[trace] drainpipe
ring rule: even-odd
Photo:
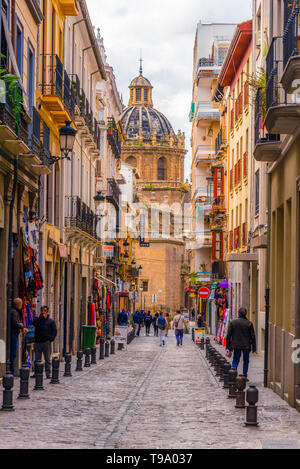
[[[74,42],[75,34],[75,26],[76,26],[83,22],[86,22],[87,18],[85,16],[84,18],[78,21],[73,24],[72,41],[72,75],[74,75],[75,61],[75,40]]]
[[[6,373],[9,374],[11,365],[10,360],[11,334],[11,317],[12,297],[13,291],[11,277],[12,279],[12,270],[13,248],[13,212],[15,201],[17,189],[18,169],[18,155],[15,155],[14,160],[14,164],[13,185],[10,203],[9,214],[9,222],[8,245],[8,256],[7,279],[7,323],[6,328],[7,332],[6,341]]]
[[[94,44],[82,50],[82,88],[84,91],[84,86],[85,82],[84,77],[85,79],[84,73],[85,57],[85,52],[91,49],[95,49],[96,45],[97,44]]]
[[[268,172],[267,176],[268,194],[268,230],[267,237],[268,235],[267,246],[266,273],[266,290],[265,299],[266,303],[265,320],[265,342],[264,365],[264,387],[268,387],[268,371],[269,349],[269,324],[270,302],[270,254],[271,232],[271,180],[272,174]]]

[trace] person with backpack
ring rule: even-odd
[[[150,336],[150,329],[152,321],[152,317],[150,312],[149,310],[144,319],[144,322],[146,330],[146,335],[147,337]]]
[[[168,330],[168,323],[162,312],[161,311],[160,315],[157,320],[158,334],[159,339],[160,337],[160,347],[162,347],[166,345],[166,338]]]
[[[157,321],[159,317],[159,313],[156,313],[153,318],[152,321],[153,326],[154,330],[154,337],[158,337],[158,330]]]
[[[175,335],[177,342],[177,347],[183,346],[183,337],[185,325],[185,320],[182,312],[181,311],[177,311],[177,313],[173,321],[173,328],[175,331]]]

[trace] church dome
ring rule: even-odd
[[[152,94],[152,86],[149,80],[143,76],[142,71],[141,67],[139,76],[133,79],[129,87],[130,91],[129,105],[124,111],[121,117],[122,127],[128,139],[143,141],[155,141],[159,142],[167,140],[174,133],[171,125],[167,118],[153,107]]]
[[[152,89],[152,86],[149,80],[145,78],[141,73],[139,76],[133,79],[130,85],[130,87],[140,86],[145,87],[151,87]]]
[[[133,139],[138,140],[142,133],[144,141],[150,141],[155,133],[157,141],[165,141],[173,132],[172,126],[168,120],[163,114],[152,107],[146,106],[129,106],[124,111],[121,118],[122,126],[126,134],[128,139]]]

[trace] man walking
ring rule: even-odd
[[[51,344],[55,339],[57,335],[57,330],[56,325],[54,320],[49,317],[49,311],[47,306],[43,306],[41,309],[41,315],[32,322],[35,328],[35,361],[40,362],[42,359],[42,355],[44,355],[45,363],[45,370],[47,379],[50,379],[51,367]]]
[[[146,330],[146,335],[147,337],[150,336],[150,329],[152,321],[152,317],[150,312],[149,310],[145,317],[144,322]]]
[[[11,327],[10,340],[11,340],[10,347],[10,372],[16,376],[19,376],[19,374],[14,372],[14,363],[17,356],[18,337],[19,337],[21,331],[26,334],[28,331],[22,322],[22,314],[23,300],[19,298],[15,298],[13,302],[13,306],[10,310]]]
[[[232,365],[233,369],[237,370],[242,355],[243,353],[243,375],[247,380],[250,358],[250,352],[256,353],[256,338],[254,328],[252,322],[247,319],[247,310],[244,308],[240,308],[239,313],[239,318],[232,321],[229,326],[227,336],[227,341],[226,346],[227,350],[234,352]]]
[[[166,345],[166,338],[168,330],[168,323],[162,312],[161,311],[159,318],[157,319],[158,335],[160,339],[160,347],[162,347]]]
[[[177,342],[177,347],[183,346],[183,339],[185,320],[183,314],[181,311],[177,311],[177,313],[173,321],[173,329],[175,329],[175,334]]]
[[[136,311],[133,316],[133,323],[135,332],[137,337],[139,337],[140,336],[141,322],[139,311]]]

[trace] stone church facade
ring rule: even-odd
[[[141,68],[139,76],[132,81],[129,87],[130,91],[129,106],[124,109],[121,120],[124,132],[126,136],[122,146],[122,160],[138,170],[140,177],[137,183],[137,191],[139,202],[147,206],[148,218],[148,230],[153,233],[146,235],[146,240],[150,242],[150,247],[142,247],[137,242],[136,253],[136,264],[143,266],[139,279],[139,292],[140,297],[136,307],[140,309],[173,313],[184,306],[184,283],[181,274],[185,251],[184,239],[174,227],[174,220],[183,208],[183,204],[188,189],[184,181],[184,159],[187,152],[185,148],[185,135],[179,131],[176,135],[167,118],[153,107],[152,94],[152,84],[143,76]],[[171,211],[169,228],[165,229],[162,221],[168,219],[168,209],[172,205],[176,212]],[[140,290],[141,284],[144,291]]]

